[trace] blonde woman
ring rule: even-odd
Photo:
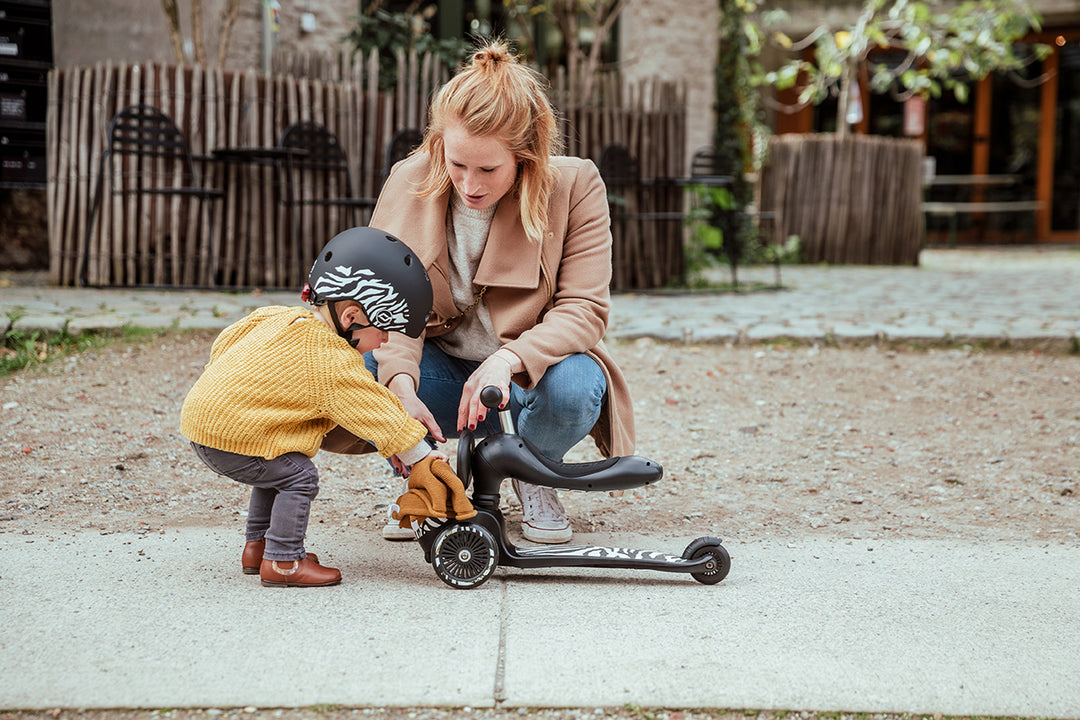
[[[602,343],[610,312],[611,239],[606,190],[595,165],[589,160],[557,156],[560,148],[555,117],[542,77],[518,61],[505,42],[495,40],[478,49],[468,62],[433,98],[423,145],[394,168],[382,190],[370,224],[403,239],[419,257],[431,278],[435,304],[424,333],[416,339],[396,335],[366,358],[368,367],[440,443],[467,427],[482,435],[497,431],[497,421],[480,402],[480,390],[487,385],[498,385],[510,406],[519,433],[550,458],[560,461],[568,450],[590,434],[604,456],[633,454],[634,432],[631,399],[625,380]],[[523,508],[522,534],[533,542],[564,543],[573,533],[556,491],[512,481]],[[395,537],[396,523],[389,523],[383,536]]]

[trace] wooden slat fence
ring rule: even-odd
[[[392,92],[378,91],[378,57],[376,53],[348,62],[278,57],[278,68],[290,70],[269,75],[156,64],[101,64],[50,73],[47,156],[51,279],[59,285],[77,284],[84,263],[87,283],[106,286],[179,285],[230,287],[299,287],[311,257],[331,235],[352,223],[341,209],[304,210],[296,238],[282,200],[278,168],[271,162],[242,164],[214,159],[214,149],[245,147],[273,148],[286,126],[306,119],[321,123],[337,135],[349,159],[354,195],[375,198],[385,174],[385,149],[396,129],[425,127],[429,96],[450,74],[433,56],[399,55],[399,86]],[[643,180],[683,175],[685,135],[685,93],[680,87],[654,81],[628,87],[605,77],[595,101],[587,104],[574,97],[573,83],[558,77],[551,90],[559,110],[568,153],[595,159],[605,143],[625,143],[641,162]],[[140,103],[155,106],[173,118],[188,138],[204,184],[226,190],[210,214],[213,228],[198,214],[198,202],[170,200],[138,203],[116,197],[104,199],[86,243],[90,203],[110,119],[124,106]],[[664,285],[682,274],[683,223],[668,221],[642,224],[631,238],[615,237],[613,289],[640,289]],[[681,194],[654,193],[647,202],[672,211],[682,208]]]
[[[572,79],[563,71],[552,78],[551,99],[557,110],[565,154],[597,160],[605,144],[623,144],[639,162],[642,191],[629,200],[640,215],[666,214],[667,219],[647,218],[613,226],[613,290],[658,288],[683,279],[685,272],[683,249],[685,234],[684,220],[679,216],[684,207],[684,190],[669,180],[685,176],[686,116],[687,97],[685,85],[650,78],[634,84],[624,83],[616,72],[607,72],[598,77],[588,98],[582,95],[583,78]],[[432,75],[433,59],[399,56],[398,115],[418,121],[410,127],[423,127],[425,104],[443,80]],[[313,54],[275,56],[275,67],[280,71],[330,82],[354,82],[357,67],[339,54]],[[418,80],[406,82],[404,78],[418,75]],[[408,87],[418,85],[418,92],[407,91]]]
[[[812,263],[917,265],[923,233],[921,170],[923,151],[919,141],[864,135],[849,136],[842,140],[830,135],[778,135],[770,140],[768,160],[761,177],[760,210],[776,212],[777,237],[800,236],[805,262]]]
[[[629,204],[622,210],[638,219],[613,224],[613,288],[619,290],[658,288],[684,280],[685,268],[683,249],[685,236],[684,189],[671,181],[686,176],[686,91],[684,85],[652,79],[633,84],[623,83],[614,73],[600,77],[591,103],[575,94],[582,81],[572,82],[560,73],[553,82],[553,101],[560,111],[567,154],[597,160],[603,147],[612,143],[626,147],[637,161],[640,181],[638,192],[622,199]]]

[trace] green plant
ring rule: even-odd
[[[709,284],[703,279],[704,273],[718,266],[722,257],[732,257],[725,251],[723,222],[718,216],[740,212],[733,194],[729,189],[700,185],[690,185],[692,206],[687,215],[688,235],[684,250],[684,259],[686,271],[686,286],[691,287],[702,287]],[[737,257],[741,265],[768,265],[799,264],[803,261],[801,237],[792,234],[781,244],[763,242],[756,227],[748,223],[740,230],[746,233]],[[738,277],[733,264],[731,288],[737,291],[739,287]]]
[[[746,174],[754,170],[753,141],[758,126],[756,93],[752,84],[752,75],[748,59],[748,36],[744,31],[747,13],[755,7],[747,0],[719,0],[718,48],[714,71],[714,108],[716,120],[712,135],[713,174],[730,176],[730,185],[723,188],[709,188],[706,192],[696,191],[704,211],[694,220],[707,224],[711,230],[701,229],[699,236],[707,251],[723,253],[731,269],[732,285],[738,286],[737,269],[754,240],[755,233],[746,211],[753,198],[753,187]]]
[[[605,46],[609,44],[615,23],[622,12],[629,4],[629,0],[560,0],[549,2],[538,2],[534,0],[501,0],[507,24],[513,24],[519,33],[517,43],[527,58],[539,62],[542,55],[551,55],[544,72],[553,73],[558,65],[563,65],[571,78],[581,78],[580,97],[591,99],[598,75],[604,62]],[[537,21],[546,29],[537,36]],[[557,40],[558,48],[552,46],[552,40]]]
[[[407,53],[414,50],[419,54],[432,53],[451,68],[456,68],[463,60],[471,44],[462,38],[438,39],[431,34],[429,20],[436,10],[435,4],[420,8],[417,2],[404,12],[391,12],[380,7],[380,2],[370,2],[367,9],[354,17],[354,26],[343,39],[353,45],[354,51],[366,56],[374,49],[379,52],[379,86],[381,90],[389,90],[395,87],[398,81],[397,53]]]
[[[634,718],[638,720],[655,720],[656,716],[654,712],[636,705],[630,704],[624,705],[624,710]]]
[[[801,238],[797,235],[790,235],[783,244],[761,243],[752,246],[752,253],[747,259],[747,264],[775,264],[782,265],[799,264],[803,262]]]
[[[3,334],[3,344],[0,348],[0,377],[8,375],[25,368],[47,363],[53,360],[119,341],[135,342],[161,336],[165,331],[130,326],[126,326],[118,333],[100,333],[88,332],[75,337],[65,331],[54,334],[45,334],[39,331],[28,332],[12,328]]]
[[[29,334],[14,330],[8,330],[4,337],[4,346],[0,350],[0,375],[5,375],[34,363],[42,361],[47,358],[47,347],[44,342],[39,341],[40,333],[36,331]]]
[[[724,213],[733,211],[735,207],[735,199],[731,191],[727,188],[698,185],[690,185],[688,189],[691,195],[691,207],[687,216],[689,232],[684,254],[688,280],[692,280],[702,272],[718,265],[724,245],[724,233],[719,217]]]

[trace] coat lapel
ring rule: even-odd
[[[539,288],[542,244],[529,242],[520,219],[520,207],[514,196],[511,194],[501,200],[493,218],[486,246],[474,279],[475,285],[527,289]]]
[[[412,218],[410,234],[422,239],[413,250],[420,259],[424,267],[428,269],[432,282],[433,296],[433,309],[435,314],[442,317],[451,317],[457,314],[450,291],[448,280],[449,259],[446,238],[446,223],[447,209],[450,196],[448,192],[431,202],[414,200],[411,204]]]
[[[445,274],[449,264],[448,251],[446,241],[446,221],[449,196],[449,191],[432,202],[415,201],[411,204],[414,212],[412,224],[420,231],[416,233],[410,229],[410,234],[423,238],[414,251],[426,268],[437,264]],[[436,238],[441,238],[443,242],[431,242]]]

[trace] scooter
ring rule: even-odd
[[[476,588],[488,579],[499,565],[519,568],[572,567],[642,569],[689,574],[701,584],[713,585],[723,580],[730,570],[730,556],[719,537],[700,537],[689,544],[680,556],[645,550],[596,546],[517,546],[508,538],[498,492],[504,479],[512,477],[531,484],[567,490],[590,491],[613,491],[640,487],[657,482],[663,475],[663,467],[641,456],[615,457],[593,462],[565,463],[546,458],[526,439],[516,434],[508,407],[498,412],[502,431],[485,437],[478,444],[469,430],[461,432],[457,453],[457,474],[467,489],[473,483],[472,503],[478,514],[467,520],[426,519],[415,528],[416,537],[436,575],[447,584],[458,589]],[[481,402],[492,411],[503,401],[500,389],[490,385],[481,392]]]

